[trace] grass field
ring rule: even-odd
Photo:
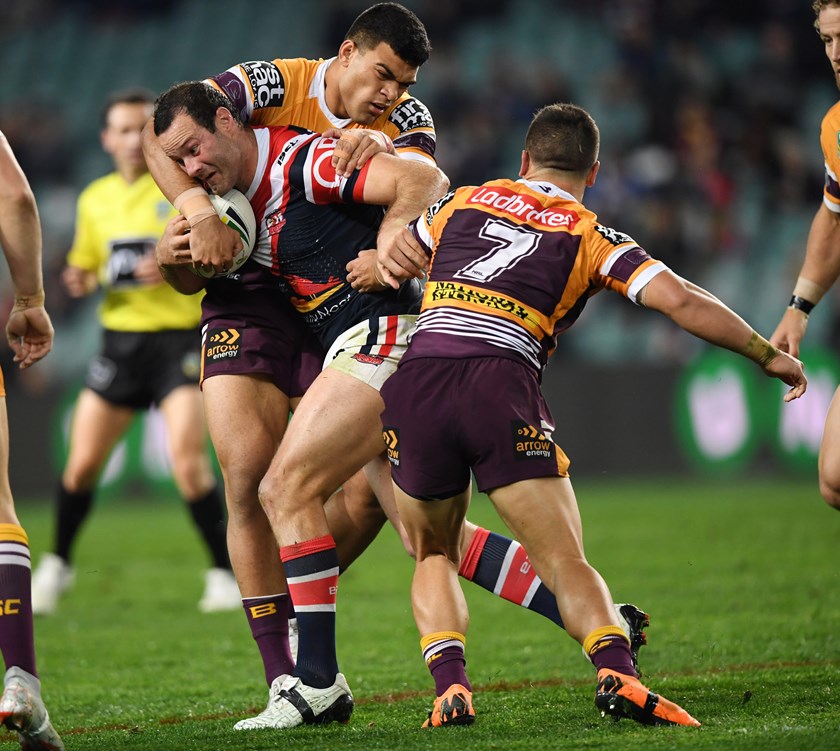
[[[339,599],[339,659],[358,702],[350,725],[245,733],[233,732],[233,721],[263,707],[267,695],[258,655],[241,612],[200,615],[197,610],[204,557],[184,511],[176,501],[105,503],[92,518],[78,544],[77,583],[56,616],[35,621],[39,666],[48,707],[69,749],[145,751],[239,749],[552,749],[840,749],[840,515],[823,504],[812,481],[731,484],[696,481],[577,483],[589,559],[605,576],[617,601],[632,601],[652,613],[649,642],[639,658],[649,685],[684,706],[704,724],[701,729],[653,728],[602,720],[593,706],[594,674],[576,644],[548,622],[465,583],[472,619],[467,645],[468,667],[476,696],[477,723],[470,728],[423,732],[418,728],[432,700],[432,682],[422,661],[408,598],[411,564],[388,529],[343,578]],[[36,557],[51,536],[51,522],[47,506],[18,502]],[[479,497],[470,512],[474,521],[502,529],[486,499]],[[16,747],[13,736],[0,733],[0,749]]]

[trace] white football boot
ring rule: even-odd
[[[38,565],[32,575],[32,610],[34,615],[49,615],[55,613],[60,598],[73,584],[75,580],[75,570],[63,558],[52,553],[44,553],[41,557]]]
[[[269,704],[266,709],[255,717],[240,721],[233,728],[237,730],[260,729],[284,729],[306,724],[326,724],[332,722],[345,723],[349,721],[354,705],[352,694],[343,674],[337,673],[334,685],[321,689],[305,685],[297,676],[280,676],[271,684]]]
[[[0,700],[0,721],[9,729],[18,733],[22,751],[64,751],[64,744],[50,722],[49,716],[40,694],[40,681],[34,676],[18,667],[12,667],[5,673],[3,694]]]
[[[198,606],[200,611],[206,613],[211,612],[235,610],[242,607],[242,598],[233,572],[228,569],[220,568],[210,568],[205,575],[205,588]]]

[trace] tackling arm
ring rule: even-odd
[[[428,259],[405,226],[446,193],[449,183],[445,174],[438,168],[421,162],[378,153],[371,161],[364,191],[364,202],[390,206],[380,226],[377,241],[377,269],[382,278],[382,282],[396,289],[402,281],[411,277],[422,278]]]
[[[667,270],[658,274],[643,288],[638,298],[640,304],[663,313],[686,331],[711,343],[738,353],[757,363],[767,375],[778,378],[792,387],[785,397],[786,402],[803,395],[807,384],[800,361],[777,349],[759,335],[739,316],[706,290]]]

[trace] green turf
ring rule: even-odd
[[[431,700],[432,683],[423,663],[407,597],[412,566],[388,529],[342,579],[339,601],[339,660],[358,701],[350,725],[235,734],[232,722],[263,706],[267,694],[259,660],[242,613],[198,614],[203,554],[182,508],[175,501],[108,503],[96,511],[78,543],[77,584],[55,617],[36,620],[39,667],[50,712],[69,749],[146,751],[236,749],[547,749],[551,748],[670,749],[840,749],[840,514],[825,507],[811,482],[764,482],[757,486],[697,481],[578,483],[588,556],[608,581],[617,601],[631,600],[651,612],[650,645],[642,650],[640,660],[650,686],[683,705],[704,724],[701,729],[653,728],[601,720],[592,703],[594,673],[577,646],[550,623],[466,584],[472,619],[467,645],[468,667],[476,694],[477,722],[473,727],[431,732],[418,729]],[[50,537],[51,521],[45,505],[18,503],[36,555]],[[473,520],[502,529],[486,499],[478,498],[470,511]],[[12,736],[0,733],[0,748],[15,748]]]

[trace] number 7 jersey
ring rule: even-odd
[[[630,236],[598,224],[596,216],[571,195],[549,182],[498,180],[480,185],[460,188],[441,199],[412,224],[413,233],[432,259],[420,314],[405,360],[423,357],[473,357],[502,356],[522,360],[541,372],[560,335],[576,321],[590,296],[606,287],[636,302],[639,291],[667,266],[649,256]]]

